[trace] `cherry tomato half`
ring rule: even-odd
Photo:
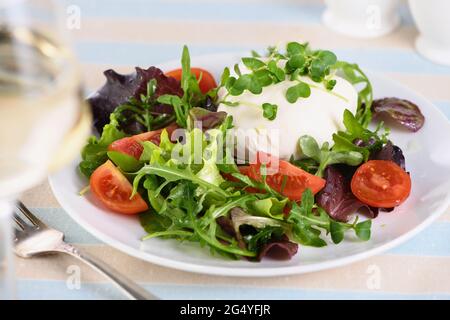
[[[371,206],[385,208],[389,208],[397,206],[404,202],[409,196],[411,189],[411,180],[409,174],[405,172],[402,168],[392,161],[380,160],[372,160],[365,163],[358,168],[352,178],[351,185],[351,189],[354,195],[362,202]]]
[[[148,205],[138,193],[130,199],[132,192],[132,185],[122,173],[116,168],[112,162],[108,160],[94,171],[90,178],[90,189],[97,199],[104,205],[111,210],[116,212],[128,215],[136,214],[148,210]]]
[[[217,86],[216,82],[213,76],[207,71],[203,69],[199,68],[191,68],[191,72],[195,75],[197,79],[201,78],[199,85],[201,92],[205,94],[206,93],[210,90],[216,88]],[[166,75],[174,78],[178,80],[181,80],[182,74],[182,69],[180,68],[181,69],[177,69],[167,72]]]
[[[126,137],[115,141],[108,147],[108,151],[116,151],[132,156],[138,160],[143,152],[143,148],[140,142],[146,141],[150,141],[157,145],[161,144],[160,143],[160,136],[163,129],[151,131],[128,137]],[[170,136],[175,129],[178,128],[175,124],[173,124],[165,128]]]
[[[262,182],[261,167],[262,165],[261,156],[267,156],[266,161],[264,161],[266,168],[275,170],[275,173],[266,175],[266,182],[271,188],[292,200],[297,201],[301,200],[303,192],[309,188],[314,195],[321,190],[325,185],[326,181],[299,168],[286,161],[278,159],[274,156],[258,153],[257,162],[248,166],[239,166],[240,173],[244,174],[257,181]],[[238,181],[229,174],[223,174],[224,178],[231,181]],[[247,192],[263,192],[251,188],[247,188]],[[276,163],[278,160],[278,170],[276,167]]]

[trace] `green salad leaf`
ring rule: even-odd
[[[265,102],[262,106],[263,110],[263,116],[269,120],[273,120],[276,118],[277,114],[278,106],[274,104],[266,103]]]
[[[147,94],[117,107],[99,138],[91,137],[82,152],[82,160],[78,168],[88,178],[95,169],[110,158],[132,182],[133,190],[132,196],[139,191],[151,207],[140,215],[140,221],[147,234],[143,240],[158,237],[194,242],[210,249],[212,253],[231,258],[245,257],[258,260],[268,250],[270,241],[293,241],[306,246],[321,247],[327,245],[327,235],[335,245],[341,242],[350,230],[361,240],[368,241],[371,235],[371,220],[358,222],[358,217],[351,223],[340,222],[333,219],[321,208],[317,206],[311,190],[307,189],[303,194],[300,202],[291,201],[268,185],[265,166],[261,167],[261,180],[257,181],[241,173],[232,155],[235,145],[228,145],[223,141],[228,129],[233,128],[233,118],[222,112],[211,112],[201,108],[206,102],[221,103],[234,107],[240,103],[226,100],[228,96],[239,95],[246,91],[259,95],[267,86],[287,80],[293,83],[285,92],[286,101],[293,103],[310,96],[312,87],[339,96],[334,90],[336,83],[333,75],[339,72],[353,84],[359,86],[359,104],[356,116],[346,109],[344,116],[345,130],[334,133],[332,146],[325,142],[321,147],[313,137],[306,135],[299,138],[299,145],[302,155],[301,159],[291,159],[292,163],[311,173],[321,176],[328,165],[339,164],[357,166],[368,159],[371,153],[381,148],[387,141],[388,132],[381,124],[374,132],[366,128],[371,118],[372,88],[368,79],[357,65],[339,61],[334,53],[326,50],[313,50],[305,43],[289,42],[282,53],[275,47],[270,47],[268,56],[262,57],[256,54],[242,58],[242,62],[250,72],[241,72],[239,64],[234,65],[235,74],[231,75],[229,67],[224,69],[219,87],[204,95],[200,90],[199,81],[191,71],[189,51],[184,46],[181,60],[182,70],[181,86],[183,90],[183,97],[168,94],[155,98],[156,80],[150,80],[147,85]],[[142,142],[143,151],[139,160],[117,151],[108,151],[108,146],[113,142],[126,136],[119,128],[120,119],[125,115],[131,116],[149,131],[174,119],[180,127],[188,129],[174,143],[169,137],[167,130],[162,130],[159,145],[149,141]],[[171,105],[175,114],[171,119],[154,117],[150,110],[159,103]],[[276,119],[278,106],[268,102],[260,105],[263,116],[270,121]],[[205,132],[194,126],[197,120],[208,121],[207,129],[214,128]],[[217,101],[217,91],[224,87],[228,92],[222,101]]]
[[[247,246],[250,251],[257,251],[266,244],[270,241],[274,239],[281,239],[284,233],[284,231],[282,228],[278,227],[267,226],[255,234],[248,235],[243,238],[247,242]]]
[[[200,79],[197,79],[195,75],[191,71],[189,49],[184,45],[181,60],[182,71],[181,86],[183,90],[183,95],[181,98],[176,95],[165,94],[158,97],[157,102],[173,106],[176,117],[176,123],[183,128],[187,128],[188,125],[189,109],[203,105],[207,95],[203,94],[200,89],[199,84]]]
[[[138,170],[142,167],[142,163],[137,160],[133,157],[124,153],[116,151],[108,151],[107,154],[108,158],[117,166],[123,171],[126,172],[134,172]]]
[[[363,87],[358,91],[358,107],[356,117],[361,125],[365,128],[367,128],[372,119],[372,113],[371,108],[373,100],[373,89],[371,83],[366,75],[357,64],[354,64],[343,61],[339,61],[334,65],[333,69],[341,72],[345,79],[355,86]]]
[[[287,198],[280,200],[276,198],[272,197],[267,197],[267,198],[255,200],[248,203],[247,208],[254,214],[262,216],[266,216],[275,219],[280,220],[284,220],[285,215],[284,214],[284,210],[287,206],[289,202]]]
[[[317,170],[315,174],[322,177],[325,170],[327,166],[334,164],[346,164],[352,166],[356,166],[362,163],[364,157],[362,153],[355,151],[351,150],[337,151],[330,150],[328,143],[324,143],[320,149],[315,139],[307,135],[303,135],[305,136],[300,137],[299,142],[300,149],[303,155],[313,160],[317,163]]]
[[[132,121],[139,123],[147,131],[155,130],[166,126],[175,120],[173,115],[163,113],[159,114],[154,114],[153,109],[159,101],[155,97],[157,83],[156,79],[152,79],[147,83],[146,94],[141,94],[139,98],[131,97],[127,102],[116,107],[113,113],[120,123],[126,123]]]
[[[348,230],[352,229],[360,240],[366,241],[370,239],[371,219],[358,223],[358,216],[353,223],[345,223],[334,220],[321,208],[314,205],[314,197],[309,188],[303,194],[300,204],[294,203],[287,221],[292,224],[292,235],[294,239],[301,244],[311,246],[318,247],[327,246],[326,242],[321,236],[321,230],[331,235],[332,241],[336,244],[340,243],[344,238],[344,233]]]
[[[114,114],[111,114],[110,119],[110,123],[105,126],[102,133],[101,137],[99,138],[92,136],[88,139],[88,143],[84,147],[81,152],[82,160],[79,165],[79,169],[82,174],[89,178],[95,169],[104,163],[108,160],[107,150],[109,145],[113,142],[126,136],[124,132],[118,129],[119,124]]]
[[[340,131],[334,134],[333,135],[334,144],[332,150],[336,152],[358,152],[362,154],[364,158],[366,162],[371,152],[381,149],[383,145],[387,143],[389,132],[381,122],[378,127],[374,132],[364,127],[358,120],[348,109],[344,111],[343,121],[346,131]],[[380,133],[381,129],[385,129],[383,133]],[[360,143],[359,145],[356,143],[359,139]]]

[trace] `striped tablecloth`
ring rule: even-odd
[[[287,40],[307,40],[315,47],[332,49],[343,59],[360,63],[363,67],[381,72],[429,98],[450,118],[450,68],[433,64],[419,56],[412,47],[417,32],[407,9],[402,10],[403,24],[394,33],[381,38],[370,40],[356,40],[332,33],[321,24],[321,14],[324,8],[320,1],[306,0],[163,0],[72,0],[68,4],[80,9],[81,17],[80,29],[72,30],[75,48],[83,67],[87,91],[92,91],[104,82],[102,71],[108,68],[129,72],[135,65],[148,66],[179,58],[182,44],[188,44],[192,55],[263,48],[268,45]],[[164,299],[287,299],[418,298],[450,298],[450,210],[427,229],[403,245],[384,254],[341,268],[303,275],[260,279],[248,278],[232,278],[198,275],[164,268],[135,259],[100,242],[77,225],[56,202],[48,185],[46,182],[23,195],[23,201],[49,224],[65,232],[69,241],[98,256]],[[25,299],[119,299],[124,297],[99,275],[68,257],[56,256],[29,260],[17,259],[18,298]],[[80,265],[82,278],[79,287],[72,281],[72,265]]]

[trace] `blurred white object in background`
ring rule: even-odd
[[[90,131],[90,114],[84,99],[80,84],[80,74],[77,62],[68,45],[68,31],[63,10],[59,6],[57,1],[47,0],[33,0],[9,1],[0,0],[0,219],[0,256],[3,270],[0,274],[0,283],[5,284],[0,290],[0,295],[11,296],[9,283],[12,276],[8,270],[12,270],[10,264],[11,245],[10,247],[12,201],[22,192],[44,180],[49,169],[59,166],[78,153]]]
[[[13,253],[11,249],[12,243],[12,232],[10,220],[11,220],[10,213],[13,209],[9,202],[4,201],[0,203],[0,300],[9,300],[15,298],[14,277],[14,270],[12,261],[13,259]]]
[[[409,0],[410,10],[420,33],[416,40],[416,50],[425,57],[436,63],[447,65],[450,65],[450,20],[449,16],[450,12],[450,1],[446,0]]]
[[[363,38],[370,38],[382,36],[391,32],[399,25],[401,20],[397,10],[399,4],[399,0],[324,0],[327,7],[323,15],[322,20],[326,26],[336,32],[344,34],[349,36]]]

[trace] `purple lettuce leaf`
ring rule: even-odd
[[[234,228],[232,220],[228,217],[224,216],[222,216],[216,219],[217,224],[221,227],[221,228],[224,232],[233,237],[236,237],[236,233]]]
[[[403,169],[405,170],[405,158],[402,151],[398,146],[394,145],[393,145],[391,141],[387,141],[389,142],[380,150],[374,154],[369,157],[373,160],[386,160],[395,162],[398,165]]]
[[[375,218],[378,214],[378,209],[367,205],[359,201],[351,192],[350,183],[351,179],[341,170],[336,166],[328,166],[325,171],[326,184],[324,188],[316,197],[317,204],[321,207],[335,220],[343,222],[348,222],[350,215],[351,215],[358,211],[365,214],[371,218]]]
[[[155,93],[155,98],[165,94],[172,94],[182,96],[183,92],[179,82],[175,78],[165,76],[161,70],[155,67],[151,67],[147,69],[143,69],[136,67],[133,73],[124,75],[118,73],[111,69],[104,72],[106,79],[106,83],[92,96],[88,100],[92,110],[94,121],[94,125],[98,132],[101,133],[105,124],[109,123],[110,114],[114,111],[116,107],[127,102],[133,97],[139,99],[141,94],[146,94],[148,81],[154,78],[157,82]],[[160,113],[173,114],[173,107],[165,105],[157,105],[154,109],[155,113]],[[127,128],[122,128],[130,133],[134,133],[140,129],[138,124],[127,124]]]
[[[409,130],[415,132],[419,130],[424,124],[425,120],[424,116],[417,105],[407,100],[391,97],[387,98],[379,99],[373,101],[372,107],[373,117],[384,117],[395,122]]]
[[[289,241],[288,237],[284,235],[282,238],[270,241],[262,246],[258,255],[257,259],[259,262],[262,258],[267,257],[277,260],[288,260],[292,258],[298,251],[298,244],[293,242]]]
[[[222,111],[217,112],[210,111],[199,107],[195,107],[189,110],[189,119],[191,123],[191,127],[199,126],[199,128],[201,123],[201,130],[208,130],[216,127],[220,125],[225,119],[227,117],[227,113]]]

